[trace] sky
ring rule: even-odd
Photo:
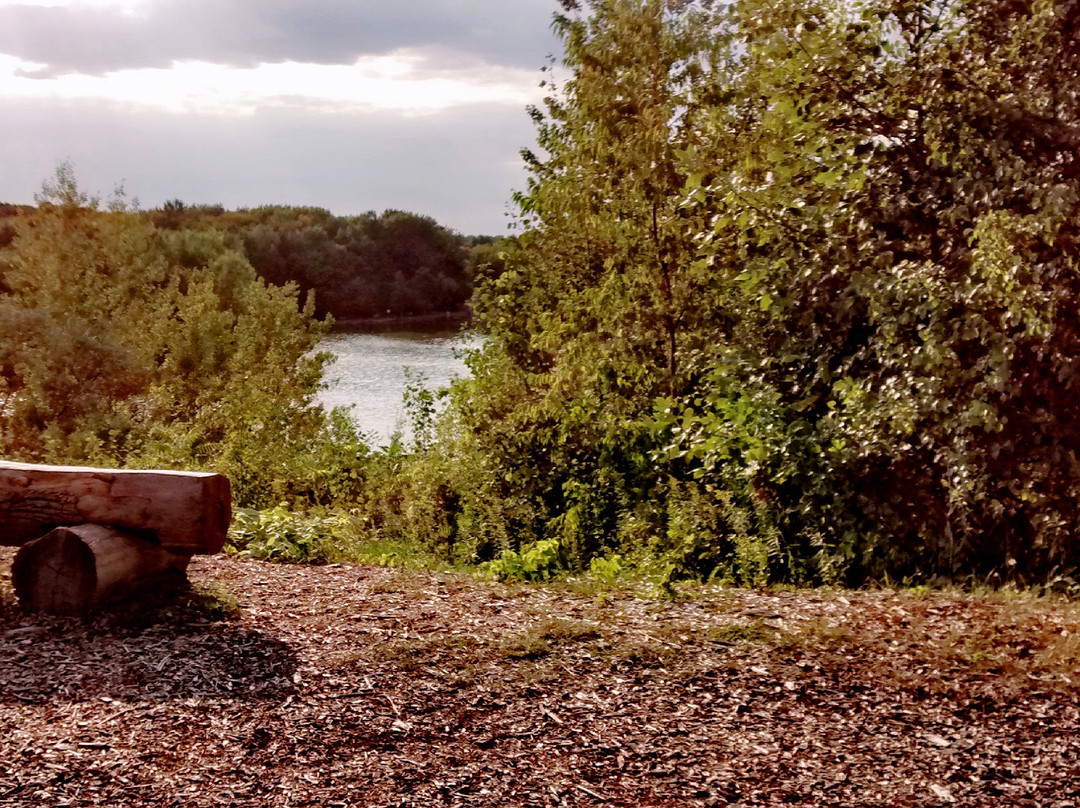
[[[425,215],[465,235],[502,235],[512,223],[510,196],[526,184],[520,149],[533,146],[536,134],[525,108],[543,100],[542,69],[560,46],[550,29],[554,0],[0,0],[0,202],[29,203],[61,161],[71,161],[82,190],[108,197],[119,185],[145,209],[177,198],[188,204],[220,204],[230,209],[268,204],[318,206],[342,216],[396,208]]]

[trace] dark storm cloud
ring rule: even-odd
[[[175,60],[199,60],[241,67],[267,62],[295,61],[325,64],[352,64],[359,56],[382,54],[401,48],[418,48],[431,55],[430,69],[439,69],[444,60],[461,61],[466,53],[487,63],[536,69],[557,46],[549,28],[556,0],[240,0],[157,0],[132,13],[93,7],[0,6],[0,53],[49,66],[39,75],[54,75],[71,72],[97,74],[125,68],[167,67]]]
[[[107,196],[119,182],[147,208],[178,197],[188,203],[218,203],[230,208],[275,204],[317,206],[341,215],[393,208],[428,215],[461,233],[497,235],[505,232],[507,203],[513,190],[525,187],[525,176],[517,150],[534,142],[533,126],[522,110],[500,105],[472,105],[404,122],[394,114],[332,115],[293,109],[266,110],[251,116],[231,118],[209,115],[177,115],[155,110],[105,106],[91,102],[0,101],[0,141],[15,159],[0,161],[0,202],[29,203],[61,159],[71,159],[83,189]]]

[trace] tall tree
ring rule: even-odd
[[[266,286],[243,256],[228,248],[219,232],[158,231],[142,217],[117,205],[108,212],[79,190],[70,167],[62,166],[54,182],[47,184],[38,209],[16,219],[14,240],[0,252],[0,455],[34,461],[210,468],[229,473],[241,502],[275,501],[287,493],[284,468],[321,441],[327,416],[313,403],[326,357],[313,352],[323,329],[299,303],[295,287]]]
[[[702,119],[708,113],[713,74],[726,42],[716,35],[711,4],[597,1],[555,17],[555,26],[565,43],[565,85],[552,85],[544,110],[531,110],[539,131],[540,152],[524,154],[531,172],[528,188],[517,197],[527,231],[499,274],[481,286],[473,301],[477,322],[491,336],[487,356],[479,363],[469,418],[478,451],[495,457],[500,476],[489,483],[501,496],[521,503],[519,524],[504,533],[526,540],[556,535],[577,564],[615,541],[620,514],[653,485],[640,436],[654,396],[680,393],[698,370],[693,361],[712,313],[699,299],[704,287],[681,197],[688,175],[678,155],[698,143]]]
[[[1077,4],[1042,0],[741,0],[731,4],[597,1],[571,4],[555,25],[566,41],[568,79],[537,112],[541,153],[526,155],[533,177],[519,199],[527,229],[502,272],[481,284],[473,305],[492,340],[474,363],[476,378],[460,388],[463,534],[484,524],[503,524],[475,546],[555,537],[578,563],[611,546],[649,545],[686,570],[742,578],[841,579],[971,572],[1039,576],[1080,565],[1075,497],[1080,479],[1077,262],[1080,53]]]
[[[749,391],[774,411],[774,429],[754,464],[741,455],[735,465],[753,471],[758,494],[775,504],[788,545],[805,558],[817,547],[818,575],[841,569],[853,581],[867,574],[991,573],[1043,575],[1080,564],[1077,542],[1078,443],[1074,357],[1077,349],[1077,184],[1080,78],[1076,4],[1045,2],[740,2],[738,23],[745,51],[739,94],[754,121],[740,148],[740,171],[718,175],[707,187],[707,204],[718,216],[704,253],[727,284],[740,286],[746,298],[728,362],[714,378],[709,407],[688,406],[680,430],[693,455],[711,470],[730,464],[739,439],[726,412]]]

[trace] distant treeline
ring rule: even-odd
[[[314,291],[317,317],[328,315],[340,320],[406,316],[465,311],[477,272],[498,265],[500,248],[492,236],[462,236],[425,216],[394,210],[348,217],[335,216],[320,208],[273,206],[228,211],[219,205],[189,205],[177,199],[142,214],[159,230],[216,230],[224,234],[230,246],[244,253],[259,275],[273,285],[296,284],[302,296]],[[4,219],[34,210],[30,206],[0,205],[0,248],[13,237],[14,225],[1,223]]]

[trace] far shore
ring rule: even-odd
[[[332,327],[332,331],[374,331],[391,330],[411,326],[443,326],[452,327],[459,326],[469,321],[471,313],[467,311],[457,311],[455,312],[441,312],[413,315],[384,316],[364,318],[334,318]]]

